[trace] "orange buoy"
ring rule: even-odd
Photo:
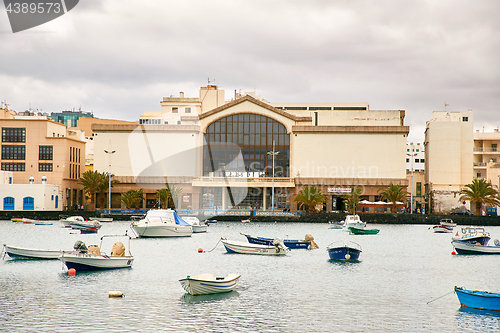
[[[68,275],[71,276],[75,276],[76,274],[76,270],[74,268],[70,268],[68,271]]]
[[[229,227],[229,225],[226,226]]]
[[[198,253],[203,253],[203,249],[201,248],[199,248],[198,251]]]
[[[452,255],[456,255],[456,252],[454,251],[451,252]]]

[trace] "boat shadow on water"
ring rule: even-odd
[[[456,322],[457,328],[462,329],[469,329],[473,328],[477,331],[487,332],[485,331],[491,332],[500,330],[500,311],[484,310],[477,309],[471,308],[464,308],[462,307],[457,310],[456,318]]]
[[[196,295],[194,296],[188,293],[183,294],[180,299],[181,302],[187,304],[193,304],[208,303],[221,301],[232,298],[239,297],[239,292],[234,290],[226,293],[222,293],[203,295]]]

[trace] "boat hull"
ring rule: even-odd
[[[165,224],[160,224],[156,225],[152,224],[150,225],[132,225],[133,229],[139,237],[187,237],[191,236],[193,232],[193,228],[190,226],[173,225]]]
[[[206,225],[193,225],[192,228],[192,232],[195,233],[200,233],[207,232],[208,228],[208,226]]]
[[[19,259],[58,259],[61,254],[61,250],[55,250],[33,249],[17,247],[6,245],[4,245],[4,249],[7,254],[12,258]]]
[[[101,270],[110,269],[131,268],[134,258],[133,256],[114,257],[105,255],[88,254],[80,253],[74,254],[65,254],[60,257],[68,269],[74,268],[76,271],[89,270]]]
[[[363,228],[349,227],[349,232],[352,234],[360,235],[361,234],[378,234],[380,230],[378,229],[367,229]]]
[[[458,241],[452,241],[452,244],[458,254],[500,254],[500,246],[493,246],[474,244]]]
[[[240,275],[235,274],[231,274],[227,277],[223,278],[213,278],[213,276],[210,278],[203,278],[203,276],[188,278],[179,280],[181,284],[185,291],[192,295],[204,295],[211,294],[224,293],[229,292],[235,289],[239,283]]]
[[[288,249],[280,249],[280,247],[257,244],[247,243],[235,241],[221,240],[225,247],[228,253],[252,254],[263,255],[286,255]]]
[[[327,248],[328,253],[331,260],[342,261],[358,261],[360,255],[362,251],[361,247],[358,243],[348,241],[347,244],[341,241],[330,244]]]
[[[308,241],[302,240],[304,241],[298,240],[290,240],[285,239],[283,242],[285,246],[291,249],[308,249],[310,242]],[[249,243],[256,244],[266,245],[269,246],[273,246],[273,239],[269,238],[259,237],[254,237],[249,235],[243,234],[247,239]]]
[[[453,227],[448,226],[444,225],[440,225],[438,226],[434,226],[433,229],[434,233],[452,233],[453,231]]]
[[[467,308],[473,308],[477,309],[484,310],[500,311],[500,293],[491,293],[483,291],[478,291],[468,290],[463,288],[455,287],[455,291],[462,307]]]

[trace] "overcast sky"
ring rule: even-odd
[[[0,100],[9,103],[12,110],[23,111],[32,108],[50,112],[81,108],[94,113],[96,117],[135,120],[145,111],[159,111],[161,98],[185,91],[186,97],[197,97],[199,88],[210,81],[226,91],[226,99],[230,99],[235,91],[253,91],[272,102],[368,102],[371,109],[406,109],[405,124],[410,126],[409,141],[423,141],[425,122],[431,119],[433,111],[443,111],[447,102],[446,111],[474,111],[474,129],[491,131],[500,125],[500,1],[496,0],[411,0],[363,0],[212,0],[150,1],[142,0],[80,0],[79,4],[65,15],[45,24],[22,32],[12,33],[5,8],[0,3]]]

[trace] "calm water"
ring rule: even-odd
[[[11,332],[146,332],[159,331],[186,332],[415,332],[471,332],[500,331],[500,313],[461,310],[454,292],[431,303],[426,303],[453,290],[454,285],[500,293],[499,256],[453,256],[450,241],[451,234],[435,234],[426,226],[372,225],[382,230],[378,235],[348,235],[345,231],[329,229],[327,224],[223,223],[209,226],[208,233],[180,239],[132,239],[131,246],[135,261],[132,269],[99,272],[79,273],[75,276],[68,276],[60,261],[34,261],[0,260],[0,331]],[[129,222],[105,223],[97,235],[74,234],[57,222],[50,226],[40,226],[0,221],[0,243],[33,248],[71,249],[77,240],[84,240],[87,245],[98,244],[102,234],[124,234]],[[221,242],[215,247],[221,236],[236,240],[246,240],[239,232],[258,236],[300,239],[310,232],[321,249],[313,250],[294,250],[285,257],[256,256],[226,253]],[[181,278],[207,272],[220,276],[236,272],[242,275],[237,291],[211,296],[187,296],[177,280]],[[350,239],[359,243],[363,250],[360,263],[338,263],[329,261],[326,246],[334,240]],[[125,298],[108,298],[109,290],[121,290]],[[493,238],[500,238],[500,227],[487,227]],[[205,253],[198,253],[198,248],[205,249]]]

